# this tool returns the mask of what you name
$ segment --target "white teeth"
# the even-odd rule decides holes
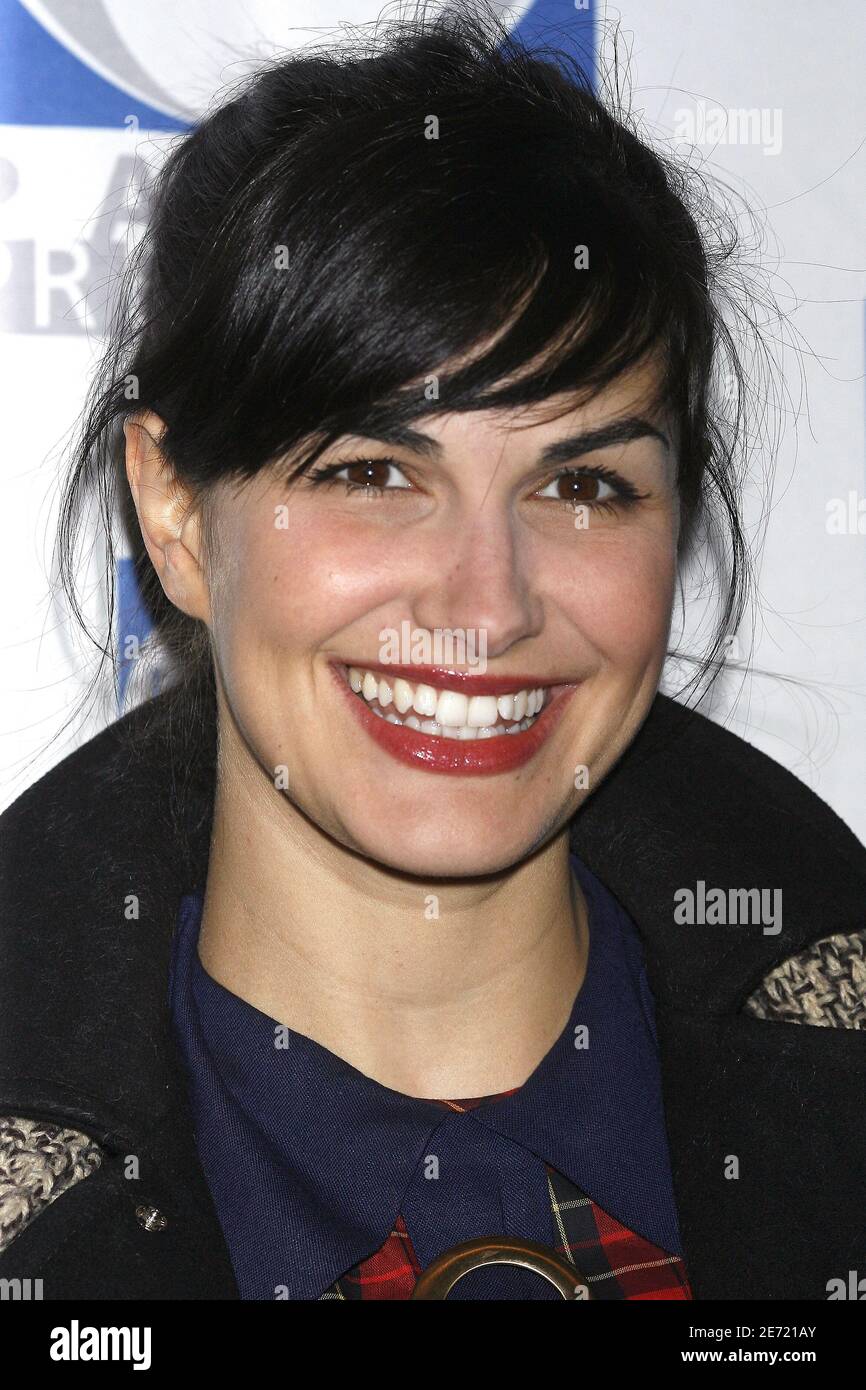
[[[538,687],[500,696],[466,696],[461,691],[439,689],[423,684],[415,685],[401,678],[390,680],[380,674],[350,666],[346,674],[350,688],[368,702],[374,714],[390,723],[404,726],[431,736],[462,741],[520,733],[529,728],[545,704],[545,688]]]
[[[429,685],[419,684],[414,692],[413,706],[417,713],[425,717],[435,717],[437,713],[437,691]],[[440,718],[437,722],[442,722]]]
[[[407,681],[398,678],[394,683],[393,688],[393,697],[396,710],[401,714],[404,713],[412,707],[414,694],[412,687]]]
[[[471,698],[468,703],[468,712],[464,722],[471,728],[477,729],[495,725],[497,718],[497,701],[495,697],[489,696],[477,696]]]
[[[436,708],[436,719],[442,726],[461,726],[467,723],[467,716],[469,701],[465,695],[452,691],[446,690],[439,693]]]

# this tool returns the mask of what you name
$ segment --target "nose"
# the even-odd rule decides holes
[[[518,641],[539,635],[543,625],[543,605],[540,593],[533,587],[528,538],[520,535],[516,522],[505,512],[495,515],[492,508],[480,508],[473,517],[453,521],[441,546],[437,547],[438,559],[429,557],[412,603],[414,624],[425,631],[460,629],[484,634],[488,658],[506,653]]]

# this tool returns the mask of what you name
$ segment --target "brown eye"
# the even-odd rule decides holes
[[[331,465],[325,471],[328,477],[345,482],[348,489],[352,491],[359,491],[375,494],[410,488],[409,482],[392,458],[368,458],[351,459],[340,465]]]
[[[587,473],[573,472],[561,474],[543,489],[539,495],[574,504],[584,504],[602,500],[601,489],[607,487],[609,495],[613,495],[613,489],[601,479]]]
[[[348,465],[342,470],[345,474],[346,480],[356,486],[369,486],[379,488],[386,486],[390,479],[391,465],[388,461],[379,459],[368,459],[358,461]]]
[[[559,495],[564,500],[576,502],[588,502],[596,499],[599,492],[599,479],[585,475],[572,475],[559,478]]]

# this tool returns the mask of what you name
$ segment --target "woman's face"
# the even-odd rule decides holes
[[[353,436],[330,447],[314,466],[331,476],[284,483],[262,474],[243,490],[217,490],[218,570],[209,585],[209,619],[217,655],[221,721],[229,716],[263,775],[329,835],[375,861],[420,877],[482,875],[513,865],[559,830],[632,741],[656,692],[666,649],[673,595],[679,518],[674,443],[669,422],[641,404],[653,377],[646,368],[553,421],[561,400],[518,413],[497,411],[417,419],[418,439],[397,444]],[[612,443],[592,434],[619,426]]]

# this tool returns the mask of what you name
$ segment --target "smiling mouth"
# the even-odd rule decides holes
[[[350,667],[344,669],[344,677],[349,687],[374,715],[387,722],[431,737],[466,742],[519,734],[527,731],[534,725],[546,702],[547,692],[544,687],[519,688],[509,693],[468,695],[457,689],[442,688],[397,677],[391,679],[369,669]]]
[[[358,726],[390,757],[414,769],[455,776],[481,776],[512,772],[530,762],[550,739],[580,681],[534,685],[526,675],[512,677],[412,666],[367,667],[330,659],[331,671]]]

